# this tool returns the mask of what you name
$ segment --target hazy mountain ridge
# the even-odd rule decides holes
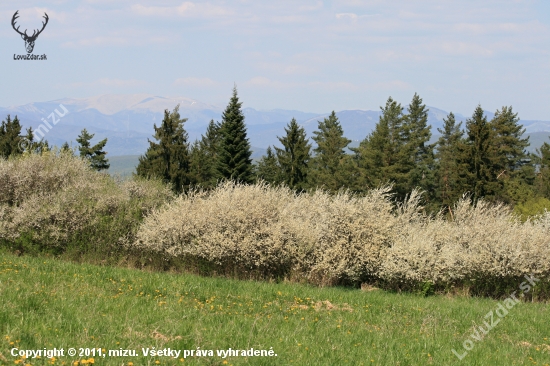
[[[0,119],[4,119],[9,114],[13,117],[17,115],[25,129],[31,125],[35,131],[42,125],[38,138],[42,135],[51,144],[60,146],[66,140],[75,144],[76,138],[83,128],[96,135],[93,141],[108,138],[106,149],[111,156],[143,154],[149,145],[147,139],[152,139],[154,124],[160,125],[165,108],[171,111],[179,103],[181,117],[189,120],[184,124],[192,142],[206,132],[206,127],[211,119],[220,121],[224,107],[207,104],[187,97],[163,97],[146,94],[134,94],[132,95],[104,95],[81,99],[66,98],[52,101],[0,108]],[[293,117],[305,128],[308,137],[312,137],[320,121],[331,113],[315,113],[292,110],[277,109],[266,111],[249,108],[243,108],[251,144],[255,149],[255,156],[271,145],[281,145],[276,137],[285,135],[284,128]],[[353,141],[355,145],[366,137],[374,128],[380,116],[380,111],[364,110],[344,110],[336,113],[342,125],[345,135]],[[521,121],[531,138],[533,150],[545,141],[550,133],[550,121]],[[430,107],[428,123],[432,126],[433,139],[439,134],[437,129],[443,127],[443,120],[449,113],[434,107]],[[455,112],[456,119],[463,122],[463,129],[467,117]],[[493,118],[494,113],[486,111],[487,119]],[[51,128],[44,124],[44,120],[50,124]],[[61,105],[69,112],[66,114]]]

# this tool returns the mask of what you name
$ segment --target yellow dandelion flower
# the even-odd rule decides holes
[[[156,364],[158,364],[156,365],[160,364],[160,361],[156,360],[155,363]]]

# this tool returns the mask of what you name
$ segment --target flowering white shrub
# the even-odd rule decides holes
[[[478,202],[475,206],[467,199],[463,199],[457,203],[454,212],[454,220],[447,220],[440,216],[429,218],[398,227],[398,231],[382,265],[379,277],[394,281],[403,281],[443,283],[454,283],[464,280],[476,280],[510,278],[519,277],[525,274],[548,276],[550,268],[550,237],[542,222],[520,222],[512,216],[509,209],[501,205],[494,206],[482,201]]]
[[[165,203],[172,195],[169,189],[158,182],[141,180],[118,184],[108,174],[99,173],[91,169],[86,161],[67,153],[50,151],[42,154],[30,154],[14,159],[0,159],[0,241],[11,243],[21,242],[22,237],[26,238],[25,245],[33,243],[42,249],[49,248],[56,248],[63,251],[70,242],[78,242],[87,246],[98,247],[110,241],[112,245],[136,229],[142,216],[148,211]]]
[[[233,270],[254,270],[266,276],[302,279],[317,284],[354,283],[373,281],[393,287],[402,288],[477,284],[484,291],[516,280],[526,274],[534,275],[548,283],[550,271],[550,212],[523,223],[518,221],[508,208],[479,201],[475,205],[467,199],[460,200],[453,209],[452,220],[439,215],[432,217],[424,214],[420,205],[420,193],[415,190],[403,204],[392,204],[389,186],[373,190],[361,197],[344,191],[334,195],[321,191],[297,194],[285,187],[272,187],[267,184],[245,185],[227,182],[208,192],[196,191],[175,198],[167,186],[158,181],[140,180],[117,182],[107,175],[91,170],[86,162],[70,154],[48,152],[42,155],[28,155],[15,159],[0,159],[0,244],[22,251],[30,250],[62,253],[69,247],[77,253],[95,251],[107,256],[116,251],[154,257],[169,259],[197,259]]]
[[[140,227],[133,247],[164,254],[170,257],[187,256],[199,258],[219,264],[231,264],[252,268],[267,269],[271,274],[297,273],[312,282],[320,284],[378,279],[391,284],[409,284],[431,282],[435,284],[454,284],[473,280],[492,281],[504,278],[515,278],[525,274],[534,274],[546,278],[550,272],[550,255],[548,214],[535,221],[518,222],[506,207],[490,205],[482,200],[474,206],[467,198],[458,202],[453,212],[453,221],[438,215],[431,217],[421,212],[419,192],[414,191],[406,202],[396,207],[391,203],[388,187],[371,191],[364,198],[343,192],[333,196],[321,191],[297,195],[283,187],[271,187],[263,183],[248,186],[228,182],[221,185],[210,193],[196,192],[181,197],[147,217]]]
[[[324,282],[347,279],[354,280],[376,273],[381,261],[381,251],[390,244],[389,239],[395,219],[391,212],[392,207],[388,195],[388,188],[373,191],[365,197],[360,198],[344,193],[335,196],[319,191],[311,195],[307,194],[297,195],[287,188],[270,186],[264,183],[253,185],[244,185],[228,182],[219,186],[211,193],[195,192],[182,197],[146,218],[138,231],[134,247],[176,256],[194,256],[220,264],[233,263],[249,268],[267,268],[276,273],[287,271],[297,272]]]

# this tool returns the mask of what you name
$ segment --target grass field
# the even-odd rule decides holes
[[[491,330],[477,342],[472,337],[475,325],[483,325],[485,315],[497,308],[499,301],[475,298],[387,293],[383,291],[335,288],[319,288],[287,283],[264,283],[166,273],[152,273],[130,269],[81,265],[46,258],[20,257],[2,253],[0,259],[0,364],[43,365],[80,365],[93,363],[97,365],[426,365],[550,365],[550,314],[547,303],[519,303]],[[69,347],[102,349],[102,353],[123,349],[136,350],[138,356],[129,357],[105,356],[66,356]],[[33,350],[54,348],[65,349],[65,357],[24,359],[10,355],[13,348]],[[272,350],[278,356],[217,356],[216,350]],[[142,348],[181,350],[179,357],[157,356],[142,356]],[[213,350],[212,355],[183,357],[183,350]],[[451,350],[464,354],[463,341],[472,340],[473,347],[460,362]]]

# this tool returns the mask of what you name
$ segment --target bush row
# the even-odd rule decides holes
[[[0,242],[21,253],[35,253],[42,252],[54,254],[74,252],[75,256],[99,252],[106,259],[115,252],[120,250],[125,242],[134,241],[133,237],[144,215],[152,209],[160,206],[170,200],[172,195],[169,189],[159,182],[142,180],[118,182],[107,175],[92,170],[87,162],[69,153],[51,151],[41,155],[29,154],[19,158],[0,161]]]
[[[210,192],[195,192],[182,196],[146,217],[139,230],[132,247],[161,254],[169,258],[195,258],[223,267],[256,270],[273,277],[290,277],[318,284],[356,284],[370,282],[397,289],[413,289],[467,287],[475,293],[497,295],[518,286],[523,276],[529,274],[547,280],[550,272],[550,213],[523,223],[515,218],[507,207],[479,201],[474,205],[466,197],[457,203],[450,219],[441,215],[429,216],[422,213],[419,192],[413,192],[405,203],[396,206],[391,202],[390,187],[376,189],[361,197],[345,192],[333,195],[321,191],[298,195],[284,187],[271,187],[265,184],[244,185],[227,182]]]
[[[507,207],[480,202],[473,204],[466,197],[457,203],[449,218],[441,215],[429,216],[423,213],[420,192],[413,192],[404,203],[394,204],[390,187],[383,187],[359,196],[343,191],[335,195],[320,191],[298,194],[285,187],[273,187],[266,184],[246,185],[227,182],[210,191],[195,191],[175,197],[165,185],[155,180],[134,180],[122,182],[90,169],[85,161],[66,153],[49,152],[42,155],[26,155],[20,158],[0,161],[0,243],[20,253],[47,253],[114,262],[125,256],[139,263],[185,271],[198,270],[202,273],[221,273],[239,277],[287,279],[321,285],[359,285],[363,283],[399,290],[417,290],[427,294],[439,290],[449,291],[468,290],[470,294],[505,296],[518,288],[524,275],[532,275],[542,280],[530,297],[550,298],[550,213],[522,223],[516,219]]]

